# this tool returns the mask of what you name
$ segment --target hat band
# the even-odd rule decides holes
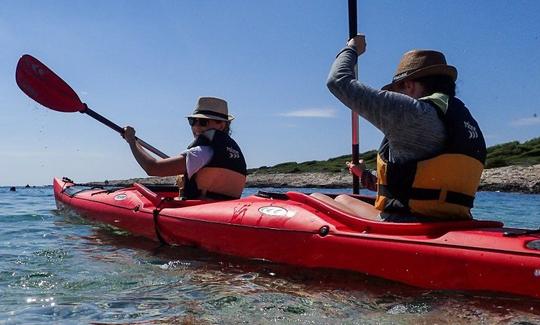
[[[401,79],[405,77],[409,74],[410,71],[406,71],[406,72],[401,73],[394,76],[392,80],[394,82]]]
[[[214,116],[226,119],[227,119],[230,117],[226,114],[224,114],[208,110],[197,110],[193,113],[196,114],[203,114],[214,115]]]

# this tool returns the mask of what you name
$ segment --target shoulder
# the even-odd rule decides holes
[[[399,123],[403,122],[403,119],[432,117],[438,115],[438,106],[428,99],[423,98],[419,99],[416,99],[406,95],[390,91],[380,91],[380,96],[384,98],[380,105],[381,111],[387,113]]]
[[[203,145],[199,145],[188,149],[188,150],[184,151],[187,152],[192,153],[196,153],[212,151],[212,147]]]
[[[195,146],[190,148],[182,153],[188,160],[199,159],[208,159],[212,157],[214,153],[214,152],[213,148],[209,146],[199,145],[200,146]]]

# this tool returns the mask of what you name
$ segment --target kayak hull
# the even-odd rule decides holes
[[[190,245],[214,252],[252,259],[259,259],[305,267],[350,270],[429,289],[487,291],[514,294],[540,298],[540,250],[528,248],[531,242],[540,241],[539,234],[508,236],[508,234],[519,234],[525,230],[505,228],[500,222],[482,221],[469,221],[401,224],[377,222],[348,215],[301,193],[291,193],[261,196],[254,195],[236,200],[216,202],[192,201],[177,201],[171,198],[175,193],[156,193],[137,183],[133,187],[107,191],[100,189],[90,189],[69,193],[74,184],[54,179],[54,193],[59,208],[71,210],[88,219],[114,226],[140,236],[172,245]]]

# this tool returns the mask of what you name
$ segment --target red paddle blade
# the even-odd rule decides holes
[[[82,111],[86,108],[73,89],[50,69],[37,59],[30,55],[25,54],[19,59],[16,70],[16,82],[20,89],[27,95],[42,105],[53,110],[64,112],[75,112]]]

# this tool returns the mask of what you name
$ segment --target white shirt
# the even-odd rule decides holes
[[[213,155],[213,149],[209,146],[198,146],[191,148],[180,153],[186,158],[186,172],[189,178],[197,172],[207,164],[211,159]]]

